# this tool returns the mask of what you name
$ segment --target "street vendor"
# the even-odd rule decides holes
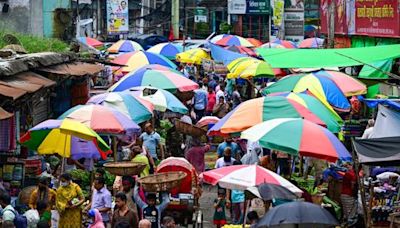
[[[151,223],[151,228],[156,228],[160,227],[161,216],[163,211],[165,210],[169,203],[170,202],[169,197],[167,192],[162,193],[161,196],[161,203],[158,205],[156,205],[156,201],[157,199],[156,194],[152,193],[147,193],[146,198],[147,203],[146,201],[145,203],[141,198],[139,194],[139,188],[136,184],[134,192],[134,197],[135,201],[137,204],[142,210],[142,219],[146,219],[150,221]]]
[[[39,182],[37,188],[31,193],[29,201],[29,207],[32,209],[36,209],[36,206],[39,201],[43,201],[47,204],[47,208],[46,209],[49,213],[53,207],[54,207],[56,199],[56,191],[53,191],[55,190],[49,188],[49,178],[44,176],[43,176],[39,178]]]
[[[348,169],[343,177],[343,181],[341,195],[341,201],[343,209],[343,221],[346,223],[352,223],[354,220],[356,216],[357,210],[357,191],[358,193],[356,174],[351,163],[344,163],[344,167]]]

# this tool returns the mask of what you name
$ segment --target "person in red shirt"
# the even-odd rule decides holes
[[[208,87],[208,92],[207,97],[208,101],[206,110],[206,114],[209,116],[211,116],[213,112],[213,109],[216,103],[216,95],[212,87]]]
[[[343,221],[346,223],[350,223],[355,219],[357,210],[357,195],[358,191],[357,184],[357,180],[355,172],[353,167],[351,163],[346,163],[344,166],[348,169],[343,177],[342,189],[341,194],[341,200],[343,211]]]
[[[210,150],[210,146],[208,145],[201,145],[201,144],[200,140],[196,139],[193,139],[193,147],[192,147],[185,153],[185,157],[195,168],[197,173],[199,174],[205,171],[205,154]]]

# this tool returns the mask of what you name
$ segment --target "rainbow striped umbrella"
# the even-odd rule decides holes
[[[326,125],[331,132],[335,133],[340,132],[343,121],[339,115],[330,107],[327,107],[321,102],[316,98],[314,96],[308,95],[305,93],[299,93],[286,92],[282,93],[271,94],[268,96],[283,96],[291,100],[293,100],[307,108],[313,113],[317,115]]]
[[[254,45],[250,42],[244,38],[240,36],[234,35],[228,35],[224,37],[216,42],[214,43],[221,46],[229,46],[234,45],[239,46],[250,47],[254,47]]]
[[[351,160],[351,155],[335,135],[325,128],[318,125],[307,120],[298,118],[280,118],[263,122],[252,127],[246,130],[241,133],[241,138],[259,142],[261,146],[271,149],[277,150],[294,155],[298,155],[316,158],[326,160],[331,162],[335,162],[339,159],[344,160]]]
[[[274,76],[274,72],[271,66],[266,62],[255,58],[249,57],[241,57],[231,62],[227,67],[230,73],[227,76],[227,78],[242,78],[263,77],[270,77]]]
[[[178,91],[185,92],[194,90],[198,88],[198,84],[187,78],[183,76],[180,72],[173,70],[167,70],[161,69],[156,65],[149,65],[138,69],[126,75],[120,80],[111,87],[110,86],[109,91],[123,91],[132,87],[143,86],[152,86],[158,88],[167,90],[174,93]]]
[[[283,78],[271,85],[264,89],[263,93],[268,94],[282,92],[302,92],[306,91],[310,93],[320,100],[327,108],[330,104],[334,109],[341,111],[350,111],[350,104],[346,97],[334,81],[328,78],[329,77],[318,76],[314,74],[299,74],[297,75],[290,75]]]
[[[175,45],[171,43],[160,43],[148,49],[147,51],[153,53],[161,55],[171,60],[175,60],[176,56],[176,54],[181,53],[183,50],[184,49],[180,46]]]
[[[322,71],[313,72],[312,74],[318,77],[325,77],[330,79],[335,82],[335,83],[340,89],[347,97],[358,95],[366,94],[367,93],[367,89],[366,85],[357,79],[350,76],[341,72],[335,71],[330,71],[320,70]]]
[[[253,44],[254,47],[259,47],[263,44],[260,40],[253,38],[246,38],[246,40],[247,40],[252,44]]]
[[[230,34],[221,34],[217,35],[210,39],[210,42],[214,44],[223,38],[228,37],[226,36],[230,36]]]
[[[129,40],[119,40],[106,50],[110,53],[114,53],[127,52],[132,52],[137,51],[144,50],[142,46],[136,42]]]
[[[129,134],[136,133],[140,132],[140,127],[127,116],[115,109],[101,105],[89,104],[87,105],[78,105],[70,109],[61,115],[58,119],[64,119],[66,118],[78,121],[86,125],[92,129],[96,132],[100,134]]]
[[[297,48],[297,45],[293,42],[285,40],[276,39],[270,42],[272,45],[273,43],[281,45],[285,47],[286,48]],[[263,47],[266,46],[270,45],[268,44],[270,43],[267,43],[263,45]]]
[[[230,112],[212,127],[209,131],[209,135],[222,135],[238,133],[264,121],[279,118],[304,118],[321,125],[326,126],[326,124],[316,115],[304,106],[293,100],[280,96],[272,96],[270,97],[263,97],[249,100],[242,103],[236,108]]]
[[[199,65],[201,64],[203,59],[211,59],[210,55],[208,52],[201,48],[194,48],[178,54],[176,56],[176,60],[177,62],[186,63],[190,63]]]
[[[91,46],[96,48],[100,47],[104,45],[102,42],[90,37],[80,37],[79,36],[78,41],[89,46]]]
[[[121,112],[127,116],[132,120],[137,123],[141,123],[148,120],[152,118],[152,115],[154,110],[154,106],[149,102],[134,96],[125,90],[124,92],[114,92],[101,94],[91,97],[87,103],[88,104],[100,104],[104,106],[114,108]]]
[[[324,43],[324,39],[319,38],[315,37],[316,38],[308,38],[301,41],[298,47],[301,48],[322,48]]]
[[[286,47],[282,45],[277,43],[273,43],[269,42],[270,43],[266,43],[262,45],[261,44],[261,48],[279,48],[286,49]]]
[[[233,45],[231,46],[229,46],[225,47],[225,49],[242,54],[244,54],[252,57],[256,57],[258,56],[256,52],[249,48],[243,46],[239,46]]]
[[[100,159],[98,158],[106,159],[107,155],[111,152],[109,147],[98,134],[88,127],[80,122],[69,119],[59,120],[51,120],[51,119],[43,122],[30,129],[30,130],[21,137],[20,142],[23,146],[35,151],[42,155],[58,154],[64,157],[72,157],[73,159],[90,158]]]
[[[161,65],[175,69],[177,69],[177,66],[172,62],[168,59],[161,55],[149,52],[143,51],[135,51],[137,52],[132,52],[123,54],[116,57],[116,58],[111,62],[127,66],[123,67],[122,67],[121,71],[125,73],[128,73],[133,71],[141,67],[146,66],[150,64],[157,64]]]

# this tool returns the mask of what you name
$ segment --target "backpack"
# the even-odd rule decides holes
[[[28,224],[28,222],[26,216],[20,214],[16,211],[14,210],[16,209],[12,210],[7,209],[6,212],[7,210],[13,212],[15,216],[14,221],[13,221],[16,228],[27,228]],[[4,211],[3,212],[4,214]]]

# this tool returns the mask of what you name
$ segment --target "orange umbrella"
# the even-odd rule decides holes
[[[259,40],[254,38],[246,38],[248,41],[256,47],[260,47],[263,43]]]

